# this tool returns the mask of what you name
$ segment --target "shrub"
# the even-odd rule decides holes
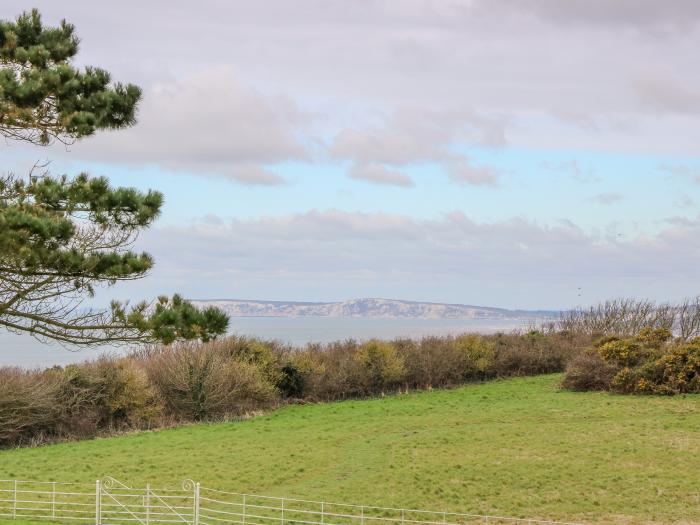
[[[639,342],[633,339],[628,339],[620,340],[616,339],[607,342],[599,347],[598,352],[602,359],[607,362],[622,367],[627,367],[635,365],[646,358],[648,354],[648,349]]]
[[[301,371],[292,363],[287,363],[280,369],[280,379],[277,385],[284,397],[289,398],[302,398],[305,391],[305,379]]]
[[[567,389],[578,391],[587,391],[592,390],[605,391],[610,389],[611,382],[616,372],[616,368],[608,363],[601,357],[596,350],[583,352],[573,359],[567,367],[565,376],[562,382],[562,386]]]
[[[54,400],[55,383],[47,375],[32,371],[26,371],[16,368],[0,368],[0,446],[4,446],[41,441],[47,434],[52,434],[57,416]]]
[[[207,345],[187,343],[164,348],[160,351],[152,354],[146,362],[147,374],[163,399],[167,413],[180,420],[200,420],[242,415],[251,410],[266,408],[275,401],[275,388],[263,377],[263,373],[251,363],[236,360],[225,352]]]
[[[152,426],[162,412],[162,401],[148,379],[146,371],[131,360],[123,359],[117,361],[105,359],[95,362],[94,373],[102,384],[102,394],[100,410],[101,426],[121,428],[128,427],[139,428]]]
[[[580,353],[579,343],[575,338],[567,335],[547,335],[541,332],[532,331],[524,335],[502,335],[498,337],[493,367],[494,375],[499,377],[524,376],[563,371],[570,360]]]
[[[669,329],[663,327],[659,328],[645,327],[639,333],[636,338],[639,342],[649,348],[659,350],[667,342],[672,339],[673,335]]]
[[[102,357],[96,361],[83,364],[51,369],[49,372],[57,382],[56,403],[60,413],[59,434],[74,437],[94,436],[102,429],[144,428],[155,425],[162,411],[161,403],[144,370],[131,360]]]
[[[623,339],[608,337],[602,340],[594,347],[588,350],[585,355],[570,365],[563,383],[564,388],[579,389],[605,389],[620,393],[659,394],[670,395],[682,393],[700,392],[700,338],[685,343],[682,339],[671,341],[672,334],[665,328],[644,328],[635,337]]]
[[[226,357],[231,357],[237,361],[247,363],[253,365],[258,368],[267,381],[276,386],[282,379],[280,360],[281,348],[279,348],[279,344],[273,341],[263,341],[256,338],[248,338],[236,336],[232,336],[227,338],[214,341],[205,346],[213,352],[223,353]]]
[[[89,437],[113,431],[164,426],[174,422],[209,420],[235,417],[271,407],[283,400],[332,400],[361,397],[406,388],[426,388],[452,386],[493,377],[561,371],[577,353],[583,339],[579,335],[533,332],[529,334],[465,335],[454,337],[427,337],[420,340],[401,339],[391,342],[372,340],[361,344],[353,340],[311,345],[297,349],[272,341],[239,337],[232,337],[205,343],[185,343],[169,346],[149,346],[126,357],[106,356],[91,362],[39,371],[0,370],[0,446],[66,438]],[[651,382],[658,371],[647,371]],[[683,367],[677,364],[679,378]]]
[[[700,339],[696,339],[690,342],[671,346],[662,356],[646,365],[640,369],[636,390],[642,393],[665,394],[700,393]]]
[[[353,339],[341,342],[335,342],[323,347],[311,345],[296,359],[306,379],[309,398],[313,400],[335,400],[356,397],[365,395],[361,366],[355,356],[360,346]]]
[[[625,394],[634,392],[639,378],[638,377],[637,371],[627,366],[624,366],[616,372],[610,383],[610,386],[612,391]]]
[[[460,365],[462,380],[472,380],[476,379],[481,380],[493,375],[496,352],[496,343],[491,339],[475,334],[466,334],[455,338],[453,346]]]
[[[360,364],[362,371],[362,379],[367,393],[379,392],[397,386],[405,377],[405,368],[403,358],[399,356],[394,346],[390,343],[375,340],[371,340],[360,347],[355,355],[355,360]]]
[[[452,337],[444,337],[431,336],[422,338],[419,342],[407,339],[394,341],[397,352],[403,357],[405,366],[405,384],[413,388],[428,388],[461,384],[464,380],[462,366],[454,349]]]

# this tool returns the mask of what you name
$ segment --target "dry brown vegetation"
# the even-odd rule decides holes
[[[502,377],[523,376],[563,371],[572,358],[591,341],[589,337],[562,333],[531,332],[526,334],[466,335],[454,337],[427,337],[420,340],[369,341],[362,343],[353,340],[296,348],[278,342],[232,336],[204,344],[192,343],[148,347],[125,357],[107,356],[77,365],[30,371],[8,368],[0,369],[0,446],[29,445],[53,440],[82,438],[124,430],[153,428],[186,422],[235,418],[290,402],[335,400],[367,397],[409,390],[451,386]]]
[[[697,391],[700,373],[700,302],[696,299],[673,305],[634,300],[613,300],[588,309],[568,312],[558,321],[526,333],[432,337],[361,342],[350,340],[296,347],[273,341],[233,336],[205,343],[184,343],[146,347],[125,357],[109,356],[71,366],[29,371],[10,368],[0,369],[0,446],[29,445],[48,441],[82,438],[126,430],[156,428],[187,422],[238,418],[286,403],[326,401],[369,397],[411,390],[447,387],[499,378],[566,371],[563,387],[578,390],[610,390],[622,393],[672,394]]]

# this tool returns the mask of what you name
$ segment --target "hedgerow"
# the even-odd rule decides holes
[[[362,342],[351,340],[297,348],[274,341],[233,336],[205,343],[188,342],[147,347],[126,356],[107,355],[80,364],[34,371],[0,368],[0,446],[27,445],[49,441],[86,438],[118,431],[155,428],[188,422],[238,418],[286,403],[360,398],[423,389],[446,387],[503,377],[559,372],[591,341],[590,337],[561,333],[530,332],[526,334],[466,335],[387,341],[373,340]]]

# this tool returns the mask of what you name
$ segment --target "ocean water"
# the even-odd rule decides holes
[[[420,338],[424,336],[458,334],[466,332],[479,332],[484,333],[507,332],[528,327],[528,322],[524,320],[485,320],[481,319],[465,320],[441,319],[391,319],[334,317],[308,317],[294,318],[272,317],[233,317],[231,321],[231,333],[279,340],[296,345],[304,345],[310,342],[328,342],[350,338],[361,340],[375,338],[392,339],[398,337]],[[0,332],[0,366],[18,366],[29,368],[68,364],[94,358],[105,352],[124,352],[129,349],[108,347],[76,350],[58,345],[41,343],[29,336]]]

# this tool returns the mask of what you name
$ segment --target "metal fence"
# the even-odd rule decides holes
[[[93,484],[0,480],[0,520],[46,521],[58,523],[92,523],[96,525],[175,524],[199,525],[472,525],[581,525],[565,522],[436,511],[379,507],[245,494],[206,488],[191,480],[186,480],[179,489],[152,488],[149,484],[139,488],[128,486],[113,478],[106,478]]]

